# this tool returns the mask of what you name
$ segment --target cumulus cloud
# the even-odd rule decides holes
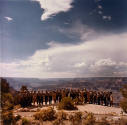
[[[95,38],[98,34],[95,30],[91,28],[86,25],[84,25],[81,21],[77,20],[79,21],[75,21],[70,28],[63,28],[57,27],[58,31],[65,34],[71,38],[76,37],[80,38],[81,41],[88,40]]]
[[[80,44],[76,45],[67,44],[65,45],[52,42],[49,43],[49,48],[45,50],[39,50],[37,51],[31,56],[25,60],[13,61],[15,62],[9,63],[0,63],[0,69],[2,69],[1,76],[5,76],[30,77],[37,77],[41,78],[52,77],[75,77],[106,76],[127,76],[127,55],[126,57],[127,49],[127,33],[123,33],[125,34],[117,34],[103,35],[94,39],[84,42],[82,41]]]
[[[3,17],[9,22],[13,20],[13,18],[9,17]]]
[[[38,1],[39,2],[42,9],[44,9],[44,11],[41,17],[41,20],[47,20],[47,19],[52,17],[53,16],[54,16],[59,13],[61,12],[65,12],[69,11],[72,7],[72,5],[71,5],[73,1],[74,0],[35,0],[33,1]]]

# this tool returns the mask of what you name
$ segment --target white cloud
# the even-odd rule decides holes
[[[98,76],[127,76],[127,54],[126,56],[127,50],[127,33],[123,33],[125,34],[118,34],[102,35],[96,38],[97,39],[88,40],[87,42],[83,42],[77,45],[63,44],[58,44],[54,42],[50,42],[49,44],[50,48],[45,50],[39,50],[35,52],[32,56],[25,60],[15,61],[11,63],[0,63],[0,69],[2,69],[1,76],[5,76],[30,77],[37,77],[41,78],[52,77],[77,77]]]
[[[47,20],[47,19],[52,17],[53,16],[54,16],[59,13],[61,12],[65,12],[69,11],[72,7],[71,2],[72,4],[73,0],[35,0],[33,1],[37,1],[41,4],[40,5],[42,9],[43,7],[44,11],[41,17],[41,20]]]
[[[96,31],[91,28],[90,28],[86,25],[85,25],[81,22],[80,21],[76,21],[75,24],[74,22],[71,28],[63,28],[57,27],[58,31],[67,35],[71,38],[75,36],[80,38],[81,40],[82,41],[86,40],[90,39],[88,40],[95,38],[98,34]]]
[[[87,65],[83,62],[79,63],[76,63],[74,66],[74,67],[79,68],[86,66]]]
[[[13,20],[13,18],[9,17],[4,17],[8,22]]]
[[[112,16],[103,16],[101,17],[105,20],[111,21],[112,20]]]

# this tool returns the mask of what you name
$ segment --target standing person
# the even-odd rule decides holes
[[[59,98],[58,89],[56,91],[56,103],[58,103]]]
[[[67,98],[69,95],[69,90],[66,88],[65,93]]]
[[[100,97],[100,104],[103,105],[104,103],[104,94],[101,90]]]
[[[110,94],[110,106],[113,106],[113,96],[111,91]]]
[[[94,91],[93,96],[93,103],[96,104],[97,102],[97,95],[96,91]]]
[[[107,98],[106,96],[107,100],[107,106],[111,105],[110,104],[110,92],[107,92]]]
[[[54,104],[56,104],[56,92],[54,90],[52,93],[52,96]]]
[[[94,103],[93,102],[93,93],[94,92],[90,91],[90,104]]]
[[[59,93],[58,91],[58,97],[60,103],[62,99],[62,90],[60,89]]]
[[[100,104],[100,99],[101,101],[100,92],[98,92],[97,95],[97,100],[99,106]]]
[[[40,96],[41,100],[41,104],[43,107],[43,103],[44,99],[43,100],[44,96],[43,98],[44,95],[42,90],[41,93],[41,98]]]
[[[53,104],[52,103],[52,92],[50,90],[49,95],[49,105]]]
[[[37,105],[40,105],[41,101],[40,91],[38,91],[37,96]]]
[[[87,91],[87,101],[90,105],[90,91]]]
[[[46,89],[45,98],[45,105],[47,105],[48,99],[49,96],[47,95],[49,95],[47,90]]]
[[[105,106],[107,106],[107,96],[106,98],[107,94],[105,91],[103,94],[103,101]]]
[[[36,91],[34,91],[33,95],[32,93],[33,97],[32,96],[33,100],[33,104],[35,105],[37,99],[35,98],[37,98]]]
[[[82,104],[85,102],[84,97],[84,91],[82,89],[80,93],[81,93],[81,100]]]
[[[66,95],[65,90],[63,90],[61,91],[62,95],[62,99],[66,97]]]
[[[88,94],[87,96],[87,90],[85,89],[83,93],[84,95],[84,103],[87,103],[87,98]]]

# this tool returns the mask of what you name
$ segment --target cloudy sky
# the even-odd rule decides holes
[[[127,0],[0,0],[0,76],[19,77],[26,77],[49,78],[55,78],[78,77],[94,77],[101,76],[99,77],[108,76],[127,76]]]

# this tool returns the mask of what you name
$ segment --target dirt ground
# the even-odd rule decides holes
[[[109,119],[117,120],[121,118],[123,118],[127,119],[127,114],[123,113],[121,108],[115,107],[111,107],[98,105],[90,104],[87,104],[83,105],[79,105],[77,106],[78,110],[69,111],[65,110],[64,111],[69,114],[72,113],[81,111],[80,112],[86,113],[84,112],[93,113],[97,120],[99,120],[104,117],[107,117],[107,119],[111,120]],[[14,115],[21,115],[22,117],[23,119],[23,117],[27,118],[32,121],[34,120],[33,114],[34,115],[36,112],[37,111],[48,107],[41,107],[39,108],[37,107],[33,108],[27,108],[26,111],[21,111],[24,110],[20,108],[16,110],[14,110]],[[45,122],[45,125],[50,125],[50,122]],[[57,107],[56,109],[56,105],[54,108],[56,111],[57,112],[58,112]]]

